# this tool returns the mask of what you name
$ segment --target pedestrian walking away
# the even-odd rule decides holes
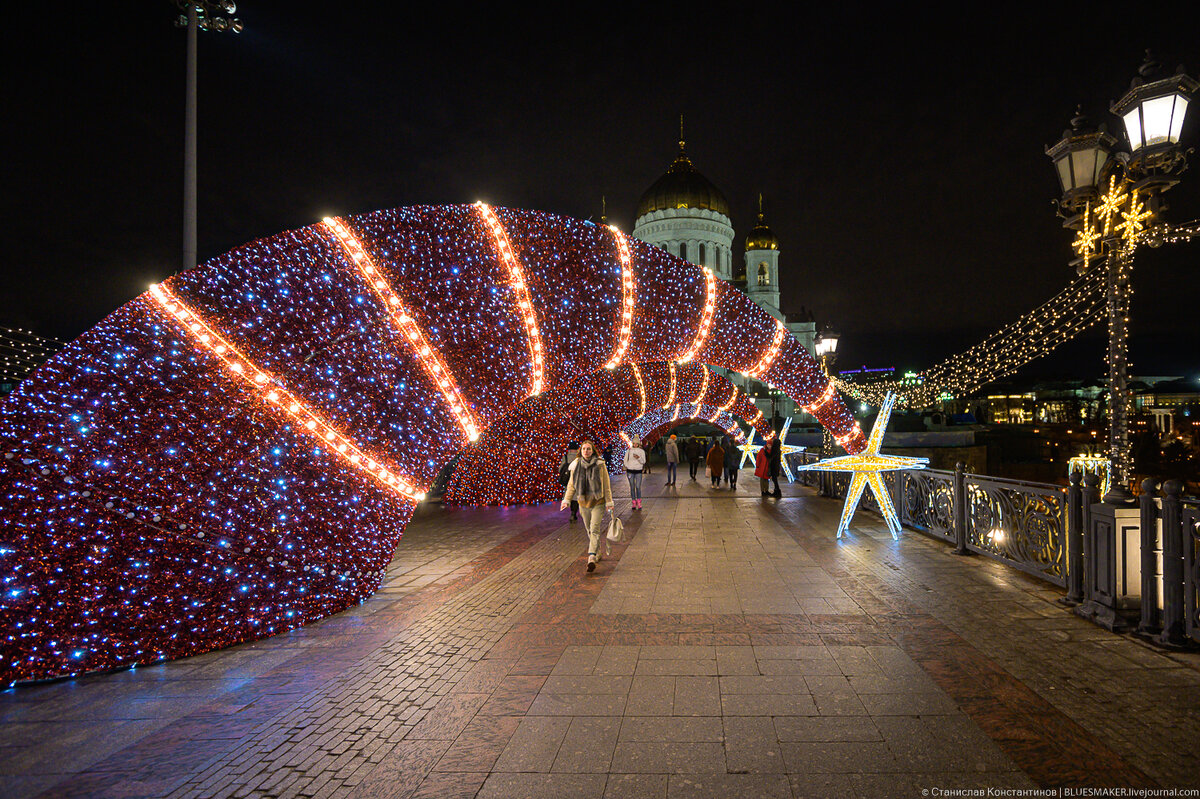
[[[588,556],[586,568],[588,572],[594,571],[597,563],[602,559],[601,544],[606,545],[604,520],[605,510],[612,510],[614,506],[609,477],[604,461],[597,451],[595,444],[589,440],[584,440],[579,447],[579,456],[568,465],[569,480],[560,506],[564,511],[574,502],[578,502],[578,509],[588,536]]]
[[[624,465],[630,488],[630,494],[632,501],[632,507],[637,510],[641,510],[643,472],[647,459],[646,453],[642,446],[641,437],[635,436],[631,438],[631,443],[625,454]]]
[[[706,462],[711,481],[711,488],[720,488],[722,476],[724,472],[725,458],[725,451],[720,442],[715,439],[713,444],[706,457]]]
[[[703,454],[703,448],[701,443],[697,437],[692,437],[686,445],[686,453],[689,461],[690,475],[690,480],[696,480],[697,470]]]
[[[729,436],[724,438],[724,448],[725,454],[724,458],[725,478],[727,484],[730,490],[736,490],[737,486],[737,481],[740,463],[741,452]]]
[[[774,483],[774,489],[773,496],[780,499],[782,495],[779,482],[779,478],[782,468],[782,443],[778,435],[770,441],[769,462],[770,475]]]
[[[569,482],[569,468],[572,462],[578,457],[580,446],[578,442],[572,441],[568,444],[559,468],[559,480],[561,485],[565,488]],[[578,520],[578,503],[572,499],[569,506],[571,511],[571,522]]]
[[[667,465],[667,479],[666,486],[675,486],[677,465],[679,460],[679,450],[676,439],[676,435],[672,434],[667,442],[664,449]]]

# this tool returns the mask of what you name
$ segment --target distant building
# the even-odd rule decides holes
[[[685,151],[685,142],[681,140],[677,157],[664,174],[642,195],[637,207],[633,236],[702,267],[707,267],[719,278],[733,284],[784,325],[809,352],[815,355],[816,324],[810,313],[787,314],[780,307],[780,247],[778,239],[765,222],[760,195],[757,224],[746,236],[742,263],[738,265],[734,250],[734,231],[728,202],[722,192],[697,170]],[[767,417],[773,410],[768,388],[755,381],[730,375],[731,380],[746,390]],[[793,402],[781,394],[776,398],[774,410],[781,417],[795,415],[798,421],[814,421],[807,413],[796,414]],[[730,370],[718,370],[728,375]]]

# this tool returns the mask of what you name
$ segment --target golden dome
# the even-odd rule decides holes
[[[779,250],[778,239],[765,222],[762,210],[762,198],[760,193],[759,200],[759,211],[756,225],[747,236],[745,247],[745,251],[758,250]]]
[[[729,205],[723,194],[706,178],[698,172],[684,151],[684,142],[680,141],[680,153],[664,175],[657,180],[642,196],[637,206],[636,219],[655,211],[685,208],[706,209],[729,217]]]

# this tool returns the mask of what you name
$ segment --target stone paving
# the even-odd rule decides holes
[[[409,527],[382,589],[362,606],[285,635],[173,663],[0,692],[0,796],[7,797],[628,797],[916,797],[939,788],[1184,788],[1200,786],[1200,656],[1165,652],[1090,625],[1056,604],[1059,591],[984,557],[953,557],[944,544],[908,531],[894,543],[879,518],[861,510],[848,537],[832,539],[841,502],[815,497],[810,489],[787,485],[783,500],[763,500],[751,478],[735,493],[682,478],[677,491],[663,488],[657,473],[649,478],[643,512],[617,501],[629,537],[590,575],[584,571],[585,538],[556,508],[422,509]]]

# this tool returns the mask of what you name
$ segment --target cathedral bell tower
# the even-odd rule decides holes
[[[757,225],[748,233],[745,245],[745,290],[748,296],[778,318],[783,319],[780,309],[779,270],[778,266],[779,254],[779,244],[776,236],[765,223],[762,207],[762,197],[760,193]]]

